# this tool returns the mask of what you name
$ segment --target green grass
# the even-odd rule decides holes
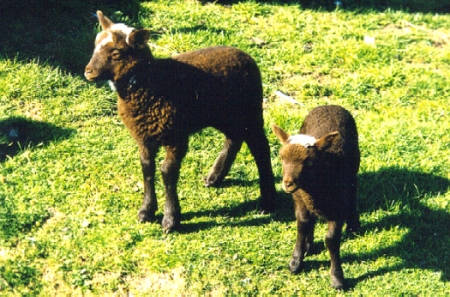
[[[195,1],[126,1],[126,5],[108,6],[102,3],[66,1],[50,9],[25,7],[5,15],[10,38],[1,40],[0,57],[0,296],[181,296],[395,296],[445,296],[450,290],[450,213],[448,180],[450,147],[450,17],[446,15],[392,11],[340,11],[304,10],[298,5],[246,1],[224,6],[211,2],[203,4]],[[272,160],[282,206],[275,214],[260,214],[255,209],[259,193],[256,167],[247,147],[243,146],[222,189],[204,188],[202,180],[221,148],[222,136],[213,129],[206,129],[191,137],[189,151],[183,163],[179,185],[179,193],[183,219],[181,231],[165,235],[158,223],[141,224],[136,221],[143,189],[136,145],[117,116],[115,104],[116,96],[105,85],[88,83],[82,76],[82,70],[90,56],[97,27],[90,15],[98,7],[113,18],[152,29],[151,48],[156,56],[166,56],[217,44],[236,46],[252,54],[261,69],[264,83],[266,128],[272,151]],[[362,230],[356,237],[343,236],[342,247],[343,268],[350,288],[337,294],[329,285],[329,256],[323,246],[326,224],[320,221],[314,238],[321,250],[306,259],[305,271],[297,275],[290,275],[287,266],[295,241],[296,231],[291,199],[279,187],[281,167],[278,157],[279,145],[268,127],[274,122],[294,133],[310,109],[323,104],[340,104],[352,112],[358,125],[362,155],[359,193]],[[162,219],[163,189],[158,173],[157,192],[159,202],[158,219]],[[300,104],[283,103],[274,93],[277,89],[291,96]],[[375,37],[375,45],[364,43],[365,36]],[[17,18],[18,10],[31,18]]]

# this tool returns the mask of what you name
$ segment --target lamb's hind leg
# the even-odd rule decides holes
[[[246,131],[245,140],[255,160],[257,166],[260,179],[259,182],[260,186],[261,198],[260,206],[262,210],[270,212],[275,209],[276,199],[276,194],[270,156],[270,150],[267,138],[266,138],[262,124],[257,126],[253,129],[249,129]]]
[[[158,149],[158,145],[151,145],[143,146],[145,145],[140,146],[140,159],[142,168],[144,183],[144,193],[143,202],[138,214],[138,218],[140,222],[154,221],[155,217],[154,215],[157,208],[157,200],[155,192],[155,157]]]
[[[342,269],[341,265],[340,252],[340,240],[342,231],[343,221],[328,221],[328,231],[326,235],[325,242],[330,255],[331,263],[330,273],[331,279],[331,284],[333,288],[338,289],[344,289],[344,278]]]
[[[166,156],[161,167],[161,172],[165,187],[166,196],[163,220],[162,221],[162,227],[165,232],[169,232],[176,228],[180,223],[181,218],[179,202],[177,192],[177,185],[181,163],[187,151],[187,140],[175,146],[166,146]]]
[[[349,198],[350,203],[349,208],[350,208],[348,220],[347,218],[347,232],[354,233],[352,232],[356,232],[359,230],[360,226],[359,214],[357,208],[357,181],[355,176],[355,179],[350,183]]]
[[[204,180],[207,187],[212,186],[212,187],[219,186],[220,184],[228,173],[235,158],[241,147],[243,140],[241,139],[233,139],[229,137],[226,137],[223,148],[219,155],[215,161],[210,171]]]

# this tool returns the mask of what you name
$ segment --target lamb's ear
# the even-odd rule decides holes
[[[289,134],[288,134],[283,130],[281,128],[274,124],[272,127],[272,130],[274,134],[275,134],[282,144],[285,144],[289,138]]]
[[[331,146],[335,140],[339,139],[340,137],[340,133],[337,131],[333,131],[322,137],[315,143],[315,147],[316,146],[318,150],[325,150]]]
[[[141,48],[146,46],[150,36],[150,32],[148,30],[144,29],[135,29],[137,30],[133,30],[128,36],[127,39],[127,43],[131,46],[135,48]]]
[[[98,10],[97,13],[98,19],[100,24],[102,28],[102,30],[106,30],[113,25],[113,23],[110,19],[103,15],[102,11]]]

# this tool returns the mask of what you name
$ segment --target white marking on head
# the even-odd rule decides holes
[[[102,39],[96,46],[94,52],[96,52],[100,51],[102,47],[111,42],[113,42],[113,37],[111,33],[110,32],[106,32],[107,34],[107,36]],[[100,37],[102,33],[101,31],[98,35],[97,33],[96,42],[98,42],[99,37]]]
[[[126,43],[129,44],[129,36],[132,31],[136,29],[132,27],[130,27],[122,23],[118,23],[113,25],[109,28],[109,30],[123,33],[126,37]]]
[[[97,34],[96,38],[96,42],[97,44],[95,48],[94,52],[97,52],[101,50],[101,48],[109,43],[114,41],[113,38],[113,33],[116,32],[124,34],[126,39],[125,40],[128,45],[129,43],[129,36],[132,31],[136,29],[135,28],[127,26],[127,25],[120,23],[116,24],[114,24],[108,29]],[[106,37],[105,35],[106,32]],[[102,38],[101,40],[99,39]]]
[[[287,143],[292,144],[299,144],[305,147],[309,147],[314,145],[316,143],[317,139],[314,137],[309,135],[303,134],[299,134],[295,135],[291,135],[288,139]]]

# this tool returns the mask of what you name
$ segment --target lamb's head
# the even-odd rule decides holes
[[[97,34],[95,41],[95,48],[92,56],[85,69],[84,75],[89,81],[98,80],[117,80],[126,72],[139,63],[147,61],[152,58],[150,50],[147,44],[149,37],[149,31],[144,29],[136,29],[120,23],[115,24],[100,11],[97,11],[98,20],[103,30]]]
[[[282,187],[285,192],[292,193],[296,191],[300,188],[313,184],[321,177],[321,172],[324,167],[324,153],[340,135],[337,131],[332,132],[318,139],[308,135],[301,134],[293,135],[289,135],[279,127],[275,125],[271,128],[282,144],[280,151],[280,156],[282,163]]]

